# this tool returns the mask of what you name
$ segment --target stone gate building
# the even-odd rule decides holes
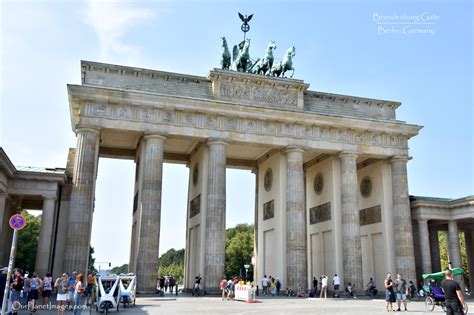
[[[42,169],[40,178],[26,170],[13,166],[4,153],[0,159],[1,183],[0,207],[7,210],[16,207],[43,209],[43,221],[36,265],[39,272],[86,271],[88,259],[98,161],[101,156],[134,160],[136,164],[135,190],[129,267],[139,277],[139,291],[154,292],[159,250],[163,162],[184,163],[190,168],[189,185],[186,235],[185,286],[191,289],[196,275],[202,275],[206,291],[216,291],[224,273],[226,202],[225,176],[227,167],[253,170],[256,179],[255,234],[255,277],[260,280],[265,273],[280,277],[283,287],[310,287],[312,276],[340,274],[344,284],[351,281],[358,290],[373,276],[381,288],[386,271],[401,272],[406,279],[416,279],[417,263],[424,272],[436,267],[436,253],[427,251],[427,221],[432,219],[425,205],[417,200],[411,213],[407,182],[408,142],[422,128],[396,119],[397,102],[309,91],[309,85],[300,80],[278,78],[214,69],[205,77],[82,61],[81,66],[82,85],[68,85],[72,130],[77,134],[77,147],[70,150],[67,169]],[[464,211],[451,215],[445,206],[441,206],[438,229],[443,229],[447,223],[456,249],[452,249],[453,264],[460,265],[459,245],[453,233],[458,230],[458,220],[472,247],[473,198],[463,200]],[[11,239],[6,210],[2,219],[2,239]],[[5,264],[9,242],[2,242],[1,260]],[[34,190],[40,184],[49,187],[47,192]],[[470,255],[470,272],[474,266]],[[437,243],[433,236],[428,241]]]

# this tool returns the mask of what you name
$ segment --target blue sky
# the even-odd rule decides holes
[[[75,136],[71,129],[66,87],[67,83],[80,84],[80,59],[206,76],[209,70],[219,65],[220,37],[224,35],[232,46],[243,38],[237,13],[254,14],[248,38],[252,38],[250,52],[253,58],[261,57],[270,39],[277,42],[276,58],[280,58],[288,46],[296,46],[295,77],[311,84],[312,90],[400,101],[402,105],[397,112],[398,119],[424,126],[419,135],[410,141],[409,184],[411,194],[454,198],[474,194],[473,171],[473,27],[472,23],[473,9],[469,1],[182,1],[35,1],[3,1],[0,6],[1,12],[0,65],[1,71],[0,143],[15,164],[21,165],[65,167],[67,148],[75,146]],[[134,171],[133,161],[100,159],[92,243],[96,249],[98,261],[111,261],[115,265],[128,262]],[[160,251],[184,247],[187,168],[182,165],[166,165],[164,171],[164,185]],[[227,170],[227,226],[253,221],[254,194],[254,176],[248,171]],[[113,223],[124,237],[111,246],[103,232],[104,225]],[[425,33],[405,34],[412,29],[420,29]],[[401,33],[388,33],[386,29],[392,29]],[[394,22],[400,24],[376,24],[381,22]]]

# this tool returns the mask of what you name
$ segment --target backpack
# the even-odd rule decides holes
[[[33,278],[31,281],[31,285],[30,286],[31,290],[37,290],[39,286],[39,283],[37,278]]]

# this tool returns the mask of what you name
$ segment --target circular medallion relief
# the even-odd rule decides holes
[[[324,178],[322,173],[320,172],[316,174],[314,181],[314,190],[317,195],[321,194],[324,186]]]
[[[265,171],[264,180],[264,187],[266,191],[270,191],[272,186],[273,176],[272,170],[273,169],[269,168]]]
[[[361,180],[360,187],[360,191],[361,195],[365,198],[367,198],[370,196],[372,189],[372,182],[370,177],[366,176]]]
[[[199,171],[199,165],[200,164],[196,163],[193,169],[192,178],[193,185],[196,186],[198,181]]]

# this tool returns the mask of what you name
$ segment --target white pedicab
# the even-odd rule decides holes
[[[108,314],[110,310],[114,309],[119,310],[120,296],[120,280],[119,276],[115,275],[108,275],[104,276],[97,276],[96,299],[97,297],[96,306],[96,310]]]
[[[128,273],[130,274],[121,274],[119,275],[120,281],[120,302],[122,302],[124,307],[125,308],[131,304],[135,305],[136,295],[136,276],[132,273]]]

